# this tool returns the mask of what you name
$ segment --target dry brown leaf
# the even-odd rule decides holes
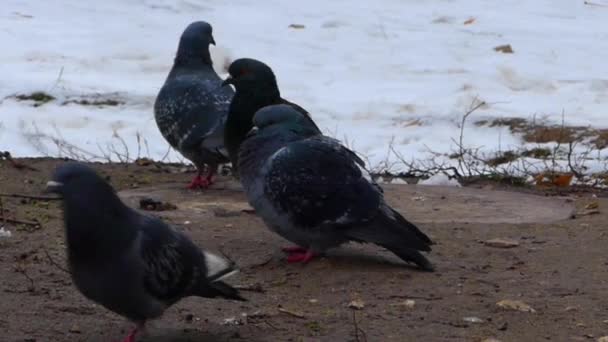
[[[511,54],[515,52],[514,51],[511,46],[510,44],[504,44],[506,45],[501,45],[494,48],[494,50],[498,52],[507,53]]]
[[[599,202],[592,202],[588,204],[585,207],[585,209],[598,209],[599,207]]]
[[[470,19],[465,20],[463,24],[465,25],[469,25],[475,22],[476,19],[473,17],[468,18]]]
[[[505,299],[507,300],[502,300],[496,303],[497,306],[504,309],[510,310],[514,310],[524,312],[528,312],[532,313],[537,312],[531,306],[522,301],[516,300],[511,300]]]

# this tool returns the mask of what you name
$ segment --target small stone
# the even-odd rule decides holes
[[[515,240],[511,239],[501,238],[494,238],[496,239],[492,239],[484,241],[484,243],[486,246],[498,248],[511,248],[519,246],[519,242]]]
[[[608,342],[608,334],[607,336],[603,336],[598,338],[596,341],[599,342]]]
[[[410,310],[414,308],[416,304],[415,300],[409,299],[408,299],[401,302],[392,304],[390,305],[393,306],[399,307],[401,308]]]
[[[227,228],[232,228],[233,226],[233,224],[232,224],[228,223],[230,224],[225,224],[224,227]]]
[[[70,333],[80,334],[81,332],[81,331],[78,325],[73,325],[69,330]]]
[[[355,299],[348,304],[348,308],[359,310],[363,309],[365,307],[365,303],[360,299]]]
[[[510,310],[514,310],[524,312],[528,312],[532,313],[537,312],[531,306],[522,301],[516,300],[510,300],[506,299],[508,300],[502,300],[496,303],[497,306],[504,309]]]
[[[222,325],[243,325],[243,321],[241,319],[234,317],[230,317],[223,320]]]
[[[465,317],[464,316],[463,321],[470,323],[483,323],[484,321],[483,319],[476,317],[470,316],[472,317]]]
[[[309,299],[309,301],[311,304],[315,304],[319,302],[318,301],[317,299]]]
[[[565,308],[564,311],[567,312],[578,311],[578,308],[573,306],[569,306]]]

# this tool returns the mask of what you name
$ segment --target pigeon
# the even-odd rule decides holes
[[[259,110],[253,118],[254,128],[246,136],[240,148],[239,157],[240,179],[250,204],[271,230],[298,246],[282,249],[289,254],[287,262],[307,262],[324,251],[350,241],[375,244],[387,249],[406,262],[413,262],[423,270],[432,271],[433,266],[420,251],[431,251],[432,240],[385,202],[380,186],[373,182],[361,159],[337,140],[323,135],[316,134],[316,127],[290,105],[272,105]]]
[[[157,125],[164,138],[187,159],[191,160],[199,171],[188,187],[192,189],[208,187],[211,183],[219,165],[230,161],[224,148],[224,126],[227,118],[229,106],[234,93],[229,87],[221,87],[222,81],[213,68],[208,45],[215,44],[211,25],[200,20],[189,25],[182,34],[173,66],[155,101],[154,112]],[[207,170],[204,176],[205,165]]]
[[[146,216],[128,207],[120,200],[112,187],[89,167],[79,163],[64,163],[56,169],[52,178],[47,184],[47,191],[61,194],[63,204],[68,262],[73,281],[80,292],[87,298],[136,323],[135,329],[125,338],[124,342],[134,342],[136,336],[144,327],[146,320],[160,317],[167,308],[185,297],[192,296],[211,298],[219,297],[234,300],[243,300],[238,291],[221,280],[237,272],[234,264],[212,253],[200,250],[187,236],[177,231],[157,218]]]
[[[241,58],[232,62],[228,69],[229,77],[223,82],[224,86],[230,84],[235,87],[236,92],[231,102],[225,129],[224,143],[231,161],[233,174],[238,175],[238,152],[240,144],[253,125],[252,120],[256,111],[268,105],[285,104],[292,107],[304,116],[320,135],[321,132],[312,119],[307,111],[298,105],[281,98],[275,75],[269,66],[257,60],[248,58]]]

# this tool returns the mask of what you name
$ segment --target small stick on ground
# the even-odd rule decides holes
[[[304,314],[297,312],[292,311],[284,308],[278,308],[278,311],[297,318],[301,318],[302,319],[306,317]]]
[[[367,342],[367,339],[365,331],[360,328],[359,329],[358,323],[356,317],[356,311],[354,310],[352,310],[353,323],[355,331],[355,341],[359,342],[362,341]],[[360,336],[360,332],[361,334],[361,339]]]
[[[21,274],[29,281],[30,285],[28,288],[28,291],[33,292],[35,289],[35,284],[33,279],[29,276],[24,268],[20,265],[16,265],[14,268],[14,269],[16,272]]]
[[[10,162],[14,168],[21,170],[24,169],[32,171],[39,171],[38,169],[16,161],[12,158],[11,154],[7,151],[0,151],[0,160],[4,159]]]
[[[260,283],[255,283],[251,284],[246,284],[234,285],[233,288],[234,288],[241,291],[247,291],[260,293],[264,293],[267,291],[265,291]]]
[[[5,217],[4,215],[0,215],[0,220],[3,220],[3,222],[7,222],[15,224],[22,224],[31,226],[36,227],[40,227],[41,225],[39,222],[22,220],[17,219],[13,219]]]
[[[61,197],[54,196],[34,195],[23,194],[13,193],[0,193],[0,197],[25,198],[24,199],[44,200],[45,201],[57,200],[61,200]]]
[[[48,252],[45,248],[42,248],[42,249],[46,256],[49,262],[54,266],[60,270],[65,272],[69,274],[71,274],[71,272],[67,269],[58,264],[56,261],[54,261]]]

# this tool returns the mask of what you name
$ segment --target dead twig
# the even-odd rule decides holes
[[[292,311],[284,308],[279,307],[278,310],[280,313],[284,313],[291,316],[302,319],[306,318],[307,317],[303,314],[299,312]]]
[[[49,262],[54,266],[60,270],[65,272],[69,274],[71,274],[71,272],[67,269],[58,264],[56,261],[54,261],[48,252],[45,248],[42,248],[42,249],[46,256]]]
[[[608,5],[604,4],[596,3],[589,1],[584,1],[585,6],[586,5],[600,7],[608,7]]]
[[[353,324],[355,331],[355,341],[359,342],[362,341],[367,342],[367,337],[365,331],[358,326],[358,322],[356,318],[356,310],[352,310]]]
[[[61,200],[61,197],[54,196],[34,195],[23,194],[13,193],[0,193],[0,197],[22,198],[26,199],[41,200],[46,201],[57,200]]]
[[[35,289],[35,285],[34,281],[27,273],[24,267],[20,265],[15,265],[14,268],[15,272],[22,274],[29,282],[31,284],[28,286],[28,290],[29,292],[33,292]]]
[[[0,220],[2,220],[5,222],[7,222],[15,224],[20,224],[27,225],[35,227],[39,227],[42,225],[38,222],[34,221],[30,221],[15,219],[8,218],[3,215],[0,215]]]
[[[251,284],[247,284],[233,285],[233,289],[234,288],[241,291],[247,291],[260,293],[264,293],[267,291],[265,291],[260,283],[255,283]]]
[[[0,160],[4,159],[11,163],[13,167],[19,170],[22,170],[39,171],[39,170],[33,167],[27,165],[23,163],[18,162],[13,159],[9,151],[0,151]]]

